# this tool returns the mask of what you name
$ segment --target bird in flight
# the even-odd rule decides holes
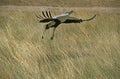
[[[44,29],[42,36],[42,40],[44,37],[43,36],[47,29],[48,31],[49,28],[53,28],[53,32],[51,38],[51,40],[53,40],[56,28],[61,24],[64,23],[68,24],[69,23],[80,23],[85,21],[89,21],[95,18],[96,16],[95,14],[93,17],[86,19],[78,19],[80,18],[70,16],[71,13],[73,13],[73,11],[66,12],[62,14],[55,16],[52,17],[51,12],[49,11],[44,11],[46,12],[42,11],[42,14],[43,16],[38,15],[40,16],[36,15],[36,16],[39,20],[40,23],[49,23],[45,25],[45,31]]]

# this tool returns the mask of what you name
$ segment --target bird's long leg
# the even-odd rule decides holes
[[[52,37],[51,35],[51,40],[53,40],[56,28],[57,27],[54,27]]]
[[[48,23],[45,27],[45,31],[44,29],[42,36],[42,40],[44,37],[43,36],[46,31],[47,30],[51,27],[48,26]]]
[[[43,32],[42,37],[42,39],[45,37],[43,36],[45,33],[47,29],[46,28]]]

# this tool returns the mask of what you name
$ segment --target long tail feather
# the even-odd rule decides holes
[[[41,17],[43,20],[44,16],[43,18],[40,14],[39,17]]]
[[[43,19],[43,17],[39,15],[39,16],[35,14],[35,16],[39,19]]]
[[[50,19],[51,17],[52,19],[52,16],[49,10]]]
[[[44,12],[42,11],[43,16],[46,18],[47,18]]]
[[[50,17],[47,11],[46,10],[46,14],[48,18]]]

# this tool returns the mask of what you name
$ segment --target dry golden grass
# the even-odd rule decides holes
[[[45,39],[41,39],[41,35],[44,29],[44,24],[40,24],[35,16],[35,14],[41,14],[39,13],[45,9],[40,8],[34,10],[34,8],[30,8],[32,9],[30,10],[15,9],[3,8],[4,7],[0,8],[0,79],[119,79],[120,77],[120,21],[119,23],[120,17],[120,12],[116,10],[102,10],[98,8],[100,10],[94,9],[96,10],[77,8],[44,8],[48,10],[52,11],[53,15],[61,13],[65,11],[65,10],[70,11],[71,9],[75,11],[72,15],[77,17],[86,18],[93,16],[95,14],[97,14],[97,18],[89,22],[84,22],[80,24],[61,24],[57,29],[54,40],[51,41],[50,39],[52,32],[52,30],[48,30],[45,35]]]
[[[120,1],[118,0],[0,0],[0,5],[16,5],[20,6],[25,5],[32,6],[30,5],[37,6],[51,6],[64,7],[62,6],[67,7],[91,7],[95,6],[100,7],[120,7]]]

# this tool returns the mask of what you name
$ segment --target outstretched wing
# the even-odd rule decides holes
[[[68,18],[67,16],[63,22],[64,23],[77,23],[81,22],[81,19],[74,17],[72,17],[68,16]]]
[[[42,10],[42,14],[43,16],[38,15],[40,16],[36,15],[36,16],[39,20],[39,22],[44,22],[42,23],[53,21],[55,19],[53,19],[50,11],[47,11],[43,12]]]
[[[88,19],[81,20],[84,21],[89,21],[95,18],[96,16],[95,14],[94,16]]]
[[[85,21],[89,21],[95,18],[96,16],[95,14],[94,16],[88,19],[83,19],[85,20],[74,17],[71,17],[69,15],[63,23],[79,23]]]
[[[39,18],[39,22],[43,22],[44,23],[52,21],[57,21],[55,20],[61,17],[65,17],[70,15],[73,11],[66,12],[62,14],[52,17],[51,13],[52,12],[48,11],[43,12],[42,10],[42,14],[43,16],[38,15],[40,16],[38,16],[36,15],[37,18]]]
[[[52,21],[54,21],[54,19],[50,18],[44,18],[46,19],[42,19],[38,22],[43,22],[44,23]]]

